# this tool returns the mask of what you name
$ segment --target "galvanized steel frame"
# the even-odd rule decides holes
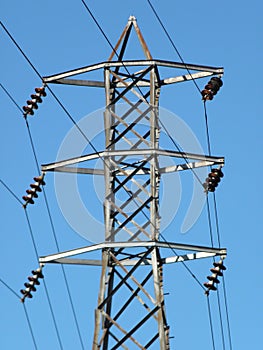
[[[55,254],[39,258],[40,263],[53,263],[94,265],[101,266],[101,276],[97,307],[95,313],[95,326],[92,349],[130,349],[131,343],[133,348],[148,349],[155,345],[158,339],[160,350],[170,350],[169,333],[164,304],[163,281],[163,265],[166,264],[226,254],[226,249],[183,245],[167,242],[160,242],[159,185],[161,175],[170,172],[192,169],[198,167],[224,163],[225,158],[163,150],[159,148],[158,102],[161,86],[210,76],[223,74],[223,68],[211,67],[173,62],[153,59],[138,26],[135,18],[131,16],[108,61],[42,78],[45,84],[51,83],[98,87],[105,89],[106,107],[104,115],[105,135],[105,151],[48,164],[42,166],[42,171],[55,171],[99,175],[103,175],[105,179],[104,219],[105,223],[105,242],[95,245]],[[123,60],[124,55],[132,27],[135,29],[146,59],[142,60]],[[120,320],[125,313],[129,319],[129,306],[136,298],[145,314],[140,318],[127,330]],[[196,71],[190,74],[161,78],[157,68],[163,67]],[[72,165],[97,158],[103,159],[104,169],[99,169],[72,167]],[[159,167],[159,156],[183,158],[187,163],[166,167]],[[104,80],[73,79],[70,77],[103,69]],[[102,260],[71,258],[73,256],[96,250],[102,250]],[[146,340],[141,331],[150,321],[156,325],[154,334]],[[184,250],[185,254],[162,257],[160,251],[165,248]],[[118,292],[127,287],[129,295],[121,304],[116,307]],[[148,126],[147,132],[141,135],[137,128],[142,119]],[[117,106],[119,101],[123,101],[130,107],[120,115]],[[139,278],[135,275],[145,265],[144,275]],[[117,237],[125,233],[129,238],[123,242]],[[129,147],[124,149],[119,146],[124,140]],[[131,214],[129,207],[131,203],[135,204],[135,208]],[[136,72],[128,73],[134,67],[140,67]],[[134,103],[130,97],[131,93],[138,101]],[[117,198],[120,192],[122,197],[122,204]],[[117,60],[112,60],[120,48]],[[137,162],[131,161],[131,157],[138,157]],[[141,176],[143,183],[137,180]],[[151,288],[145,286],[151,282]],[[142,109],[144,103],[148,108]],[[188,163],[188,159],[196,160]],[[136,186],[135,191],[130,185]],[[134,120],[133,113],[137,113]]]

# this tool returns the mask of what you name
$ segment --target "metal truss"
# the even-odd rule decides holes
[[[166,316],[163,288],[163,264],[227,254],[225,249],[183,245],[159,241],[160,228],[159,191],[161,176],[171,172],[218,164],[223,166],[225,158],[163,150],[159,148],[160,131],[158,110],[160,90],[161,86],[210,76],[223,74],[223,68],[218,68],[172,62],[153,59],[149,51],[134,17],[130,18],[108,61],[43,78],[45,84],[51,83],[98,87],[105,88],[106,106],[104,114],[105,136],[105,150],[103,151],[42,166],[42,171],[55,171],[99,175],[104,176],[105,184],[104,217],[105,223],[105,241],[97,245],[77,249],[40,258],[40,263],[58,263],[92,265],[102,266],[97,308],[95,312],[95,326],[92,349],[153,349],[169,350],[169,328]],[[132,28],[134,28],[145,56],[145,60],[123,60],[125,51]],[[195,71],[191,74],[168,77],[161,77],[159,67],[173,69],[187,69]],[[71,77],[90,72],[95,70],[103,70],[103,80],[72,79]],[[165,167],[160,166],[160,156],[184,159],[186,163]],[[79,259],[70,257],[101,249],[102,255],[101,260]],[[81,163],[87,162],[99,158],[103,159],[103,168],[97,169],[72,166]],[[183,250],[185,254],[161,257],[162,250],[168,248]],[[117,60],[114,59],[118,50]]]

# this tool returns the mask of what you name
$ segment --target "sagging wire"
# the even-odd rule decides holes
[[[204,286],[203,285],[193,273],[189,267],[188,267],[184,261],[180,261],[184,267],[185,267],[188,272],[194,279],[203,290],[205,290]],[[176,256],[178,257],[179,256],[176,251],[169,243],[161,233],[159,234],[163,241],[168,244],[168,245],[171,250],[175,255]]]
[[[230,323],[229,312],[228,307],[226,286],[224,277],[224,275],[222,280],[223,282],[223,290],[225,303],[225,307],[227,323],[228,334],[230,350],[232,350],[232,341],[231,330]]]
[[[22,205],[23,205],[23,203],[20,199],[11,189],[1,178],[0,181],[0,182],[13,197],[17,201]]]
[[[80,331],[80,328],[77,319],[76,313],[73,302],[71,294],[69,287],[69,284],[66,275],[65,269],[63,265],[61,265],[62,272],[71,307],[75,324],[76,324],[77,331],[80,341],[82,349],[84,349],[84,345]],[[51,227],[56,247],[59,252],[59,246],[57,237],[53,221],[44,186],[42,186],[43,193],[44,195],[44,199],[46,206]],[[29,124],[27,118],[25,118],[26,125],[31,146],[34,158],[36,164],[37,170],[40,174],[40,168],[32,135]],[[10,93],[6,90],[2,84],[1,85],[1,86],[13,103],[16,105],[20,112],[23,112]],[[18,197],[16,197],[14,193],[3,183],[7,189],[11,192],[13,196],[15,196],[17,200],[19,200],[20,204],[24,205],[23,204]],[[31,237],[34,247],[35,251],[37,251],[36,246],[36,244],[32,233]],[[31,234],[32,232],[31,226],[30,229]],[[29,221],[28,219],[28,223],[30,224]]]
[[[224,275],[223,278],[222,282],[223,286],[223,290],[225,309],[227,324],[227,328],[229,344],[231,350],[232,350],[232,341],[230,324],[228,306],[227,296]],[[218,245],[221,246],[220,232],[219,227],[219,220],[217,207],[216,196],[215,192],[213,192],[213,199],[214,209],[215,221],[217,237]],[[211,154],[211,145],[209,131],[208,117],[206,105],[206,100],[204,100],[204,116],[206,129],[207,145],[209,154]],[[207,209],[209,224],[210,236],[211,242],[213,242],[211,230],[212,230],[211,217],[208,195],[207,196]],[[218,304],[219,310],[221,329],[222,335],[223,337],[223,325],[221,309],[221,304],[220,300],[219,291],[217,291]],[[224,337],[223,339],[222,337],[223,342],[224,350],[225,348]]]
[[[190,71],[187,66],[182,56],[177,48],[175,44],[164,25],[160,17],[152,4],[150,0],[147,0],[148,3],[153,12],[166,35],[171,44],[178,56],[191,78],[193,82],[200,94],[201,94],[201,91]]]
[[[212,317],[210,304],[209,295],[207,295],[207,305],[208,309],[209,321],[211,336],[212,343],[213,349],[214,350],[216,349],[215,346],[214,332],[213,327]]]
[[[38,348],[35,337],[34,335],[32,326],[30,320],[27,310],[26,306],[23,302],[23,306],[25,314],[27,321],[31,336],[34,346],[35,350],[39,349]]]
[[[217,301],[219,316],[220,325],[221,335],[223,350],[225,350],[225,336],[224,332],[223,321],[221,305],[221,301],[220,296],[219,289],[216,290],[217,297]],[[213,230],[212,226],[212,222],[210,206],[208,195],[208,191],[206,194],[206,199],[207,217],[208,221],[209,231],[211,246],[214,247]],[[208,150],[210,156],[211,154],[211,150],[209,134],[208,121],[206,109],[205,110],[205,114],[206,126],[207,136]],[[217,231],[218,240],[218,244],[220,242],[220,238],[219,231]],[[213,196],[215,199],[215,194],[213,191]],[[213,261],[215,262],[215,260],[213,257]],[[205,103],[204,101],[204,105],[205,107]],[[218,229],[218,224],[217,227]]]
[[[209,155],[211,155],[211,148],[209,132],[208,124],[208,120],[206,106],[206,101],[213,99],[213,97],[217,92],[222,85],[222,81],[219,80],[219,78],[214,78],[215,83],[210,85],[216,85],[209,87],[215,88],[211,90],[205,90],[201,91],[197,84],[195,80],[191,75],[190,71],[188,70],[186,65],[186,68],[194,83],[198,91],[202,94],[204,102],[204,110],[206,130],[208,150]],[[180,59],[183,64],[185,64],[183,59],[180,53],[176,47],[171,37],[165,27],[157,12],[153,6],[150,0],[147,1],[151,8],[164,31]],[[228,327],[228,331],[229,341],[231,349],[232,349],[231,335],[230,328],[228,311],[226,293],[224,279],[223,280],[224,298],[225,302],[226,314]],[[215,193],[213,193],[214,205],[216,225],[218,244],[220,247],[220,237],[218,219],[218,215],[216,201]],[[224,336],[222,318],[221,306],[219,294],[217,292],[220,320],[222,337],[223,347],[225,350]],[[212,227],[210,211],[208,199],[207,197],[208,218],[211,244],[213,245]],[[214,339],[213,335],[211,315],[209,314],[211,327],[213,347],[215,347],[214,343]],[[210,312],[210,306],[208,301],[209,312]],[[209,83],[213,83],[211,78]]]
[[[26,308],[25,304],[23,304],[23,307],[27,322],[31,337],[32,341],[34,345],[35,350],[37,350],[38,349],[36,341],[33,330],[31,322]],[[20,295],[9,285],[1,278],[0,277],[0,282],[16,297],[19,299],[20,299]]]
[[[35,349],[37,349],[36,339],[35,338],[30,320],[27,310],[24,303],[23,302],[24,311],[26,316],[27,322],[30,332],[31,336]],[[2,184],[8,191],[17,202],[22,205],[23,204],[21,200],[19,198],[10,188],[4,181],[0,179],[0,181]],[[20,295],[1,278],[0,277],[0,282],[14,295],[20,300]],[[36,246],[34,238],[33,237],[33,243],[34,249],[36,252]],[[30,233],[32,233],[31,229],[31,225],[30,228]]]
[[[51,315],[54,325],[57,337],[60,347],[60,349],[63,349],[62,343],[58,329],[58,328],[50,298],[47,287],[45,282],[44,280],[44,284],[45,292],[47,297],[48,303],[50,309]],[[36,258],[38,262],[38,251],[35,239],[33,233],[33,232],[29,218],[26,208],[27,207],[24,207],[24,211],[26,218],[26,220],[28,227],[31,239],[36,257]],[[2,184],[15,199],[23,206],[23,203],[18,197],[3,180],[0,179],[0,181]],[[14,99],[8,91],[4,88],[2,84],[1,85],[1,86],[6,93],[19,110],[22,111],[18,104],[16,103]]]
[[[20,299],[20,295],[11,287],[10,286],[10,285],[5,282],[2,278],[0,278],[0,282],[12,293],[19,299]]]
[[[22,109],[18,104],[13,98],[12,96],[2,84],[0,82],[0,85],[3,90],[14,104],[18,109],[21,113],[23,113]]]
[[[47,298],[48,303],[51,314],[57,337],[58,342],[61,350],[63,350],[62,341],[59,332],[58,327],[55,316],[53,308],[49,294],[45,280],[43,280],[44,287]],[[27,212],[27,208],[25,207],[24,206],[24,211],[26,218],[27,223],[29,230],[29,231],[33,245],[37,261],[39,256],[36,242],[35,241],[32,228],[31,223],[29,219],[29,216]]]

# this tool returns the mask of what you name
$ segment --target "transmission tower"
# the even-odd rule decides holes
[[[41,166],[43,172],[54,171],[104,176],[105,182],[104,216],[105,226],[105,238],[103,242],[64,252],[56,253],[39,259],[41,264],[53,263],[91,265],[101,266],[101,275],[97,306],[95,312],[95,324],[92,349],[156,349],[169,350],[169,327],[166,314],[163,287],[163,266],[167,264],[201,258],[226,255],[226,249],[181,244],[159,240],[160,228],[159,188],[161,177],[170,172],[182,171],[200,167],[217,165],[223,167],[224,158],[159,149],[160,132],[158,103],[161,86],[217,75],[223,75],[223,68],[218,68],[153,59],[135,19],[131,16],[114,49],[107,61],[43,78],[44,84],[63,84],[101,88],[105,88],[106,104],[104,115],[105,150]],[[133,28],[146,58],[138,60],[124,60],[125,52]],[[72,77],[92,72],[102,70],[105,78],[101,81],[74,78]],[[193,73],[162,78],[160,71],[166,67],[169,72],[183,69]],[[160,157],[177,158],[183,163],[179,165],[160,167]],[[101,251],[101,259],[97,260],[75,257],[86,253]],[[99,158],[104,162],[101,169],[89,167],[88,162]],[[183,252],[179,255],[161,255],[165,251],[172,253],[170,249]],[[87,167],[80,167],[76,165],[85,163]]]

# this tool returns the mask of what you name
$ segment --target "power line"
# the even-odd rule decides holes
[[[80,327],[78,322],[76,313],[75,308],[73,302],[72,296],[70,290],[69,285],[64,266],[65,265],[61,264],[61,268],[64,280],[65,283],[68,296],[71,307],[72,312],[79,339],[82,349],[84,350],[84,345],[80,330]],[[49,218],[56,246],[56,247],[59,252],[59,246],[57,238],[53,221],[51,214],[50,208],[48,203],[46,193],[43,188],[44,197]]]
[[[25,119],[27,130],[30,142],[30,143],[32,150],[33,154],[37,169],[37,170],[40,175],[40,170],[39,163],[37,157],[36,151],[34,145],[32,136],[29,124],[27,119]],[[44,187],[43,188],[44,190]]]
[[[89,14],[92,18],[96,25],[97,26],[104,37],[105,39],[108,43],[112,49],[115,53],[116,54],[117,54],[113,46],[108,38],[106,34],[98,22],[93,14],[84,0],[81,0],[82,3],[88,12]]]
[[[220,323],[221,335],[223,350],[225,350],[225,339],[222,314],[221,306],[221,302],[219,293],[219,289],[216,290],[217,298],[217,302],[219,315]],[[207,213],[209,228],[210,238],[211,242],[211,246],[214,247],[212,224],[210,208],[208,195],[206,195]],[[215,262],[215,260],[213,257],[213,261]]]
[[[232,340],[230,324],[229,313],[228,309],[227,294],[225,282],[224,275],[223,278],[223,288],[225,304],[226,316],[227,322],[228,334],[230,350],[232,350]]]
[[[43,280],[44,287],[47,298],[48,303],[52,318],[56,333],[59,344],[60,345],[60,349],[63,350],[62,342],[61,339],[58,328],[54,312],[51,302],[49,294],[45,280]],[[24,211],[30,234],[33,245],[37,260],[38,262],[38,251],[36,243],[34,237],[32,228],[27,211],[27,209],[28,208],[24,207]]]
[[[228,301],[226,287],[224,275],[223,274],[222,280],[223,278],[223,291],[225,308],[227,324],[228,337],[229,341],[230,350],[232,350],[232,339],[231,332],[229,315],[228,306]],[[217,208],[216,197],[215,193],[213,193],[214,205],[215,212],[216,228],[217,233],[218,241],[219,246],[221,246],[220,242],[219,223],[218,212]]]
[[[202,284],[198,279],[193,273],[190,268],[186,265],[184,261],[179,262],[183,264],[183,265],[189,273],[196,281],[203,290],[205,290],[204,286]],[[173,248],[161,233],[160,232],[160,237],[162,238],[165,243],[167,243],[172,252],[178,257],[178,255],[174,248]]]
[[[32,327],[28,313],[26,307],[24,303],[22,303],[23,307],[26,317],[26,318],[30,333],[34,346],[35,349],[37,350],[37,346],[35,338]],[[1,278],[0,277],[0,282],[17,298],[20,300],[20,295],[8,284]]]
[[[22,109],[17,103],[12,96],[2,84],[0,82],[0,85],[3,90],[14,104],[18,109],[20,111],[23,113],[23,110]]]
[[[42,81],[42,78],[39,72],[38,71],[29,59],[25,54],[23,50],[20,47],[14,38],[2,22],[1,20],[0,23],[0,24],[13,43],[14,43],[17,48],[26,60],[31,67]]]
[[[31,336],[34,346],[36,350],[38,349],[36,342],[35,336],[34,335],[32,326],[30,320],[26,307],[25,303],[22,303],[26,317],[27,321]]]
[[[82,349],[84,350],[84,344],[82,338],[78,321],[71,294],[64,266],[62,265],[61,264],[61,268],[69,300],[72,312],[79,339],[81,346]],[[44,186],[42,189],[43,189],[44,199],[51,227],[52,232],[56,247],[59,252],[59,246],[57,236],[55,229],[54,223],[52,218],[50,209],[46,193]],[[30,129],[27,119],[25,119],[29,137],[31,146],[38,171],[40,174],[40,169],[35,147]]]
[[[214,209],[215,215],[216,230],[218,243],[219,248],[221,245],[220,233],[219,228],[219,222],[217,206],[216,199],[216,195],[214,191],[213,196]]]
[[[0,278],[0,282],[12,293],[19,299],[20,299],[20,295],[18,295],[18,293],[11,287],[10,286],[10,285],[5,282],[2,278]]]
[[[184,154],[185,154],[180,148],[174,140],[169,131],[161,120],[160,118],[159,121],[161,125],[167,134],[169,138],[178,151],[183,157],[183,158],[187,164],[188,166],[189,164],[189,162],[187,158]],[[192,167],[188,167],[192,172],[193,174],[196,178],[199,183],[203,188],[203,183],[197,174]]]
[[[208,118],[206,106],[206,101],[204,101],[204,115],[205,119],[206,133],[207,141],[208,153],[210,157],[211,155],[211,150],[210,137],[209,133]]]
[[[207,211],[207,215],[209,230],[210,239],[212,248],[214,247],[213,234],[212,225],[211,214],[209,200],[208,195],[206,195],[206,203]]]
[[[164,31],[172,46],[176,52],[179,57],[179,58],[185,67],[185,68],[190,76],[197,89],[200,93],[201,95],[201,91],[196,82],[190,71],[187,66],[182,56],[177,48],[175,44],[164,25],[160,17],[152,4],[150,0],[147,0],[148,3],[156,17],[159,23]]]
[[[28,227],[30,235],[34,250],[36,257],[37,262],[38,260],[38,251],[35,239],[33,233],[32,227],[30,222],[26,207],[24,207],[24,211]]]
[[[210,304],[209,295],[207,295],[207,305],[208,309],[209,321],[211,336],[212,343],[213,349],[214,350],[215,350],[215,341],[214,336],[213,325],[212,320],[211,309]]]
[[[195,80],[192,76],[181,55],[174,43],[174,42],[169,34],[160,18],[152,4],[150,0],[147,1],[164,31],[169,40],[181,61],[185,66],[195,85],[199,92],[202,93],[198,86]],[[205,119],[206,131],[208,150],[209,156],[211,156],[211,146],[209,132],[208,123],[208,119],[206,107],[206,101],[204,101],[204,111]],[[217,295],[219,312],[221,328],[221,332],[223,345],[223,349],[225,349],[224,333],[223,328],[222,316],[220,299],[218,290]],[[215,213],[216,227],[218,243],[220,247],[220,237],[218,221],[218,217],[215,193],[214,194],[214,205]],[[208,196],[207,197],[207,204],[208,218],[210,237],[211,243],[213,248],[212,227],[210,209],[209,205]],[[227,305],[225,286],[224,284],[224,296],[226,308],[226,312],[228,327],[229,338],[231,349],[232,349],[230,329],[228,312]],[[208,298],[208,305],[209,315],[211,330],[213,346],[214,350],[215,348],[214,339],[212,325],[211,313],[210,306]]]
[[[73,303],[72,297],[69,289],[69,285],[67,279],[65,271],[64,266],[61,266],[62,271],[70,303],[72,309],[73,315],[81,345],[82,349],[84,349],[84,346],[80,331],[80,328],[78,323],[76,314]],[[26,60],[37,75],[42,79],[41,75],[18,44],[14,38],[4,25],[2,22],[0,22],[1,26]],[[83,132],[54,93],[49,86],[48,88],[53,96],[67,114],[84,137],[91,146],[98,155],[99,153]],[[32,136],[28,122],[26,117],[25,119],[28,133],[34,157],[38,171],[40,172],[40,169],[34,145]],[[57,239],[54,227],[44,188],[43,187],[43,191],[46,205],[51,226],[57,249],[59,250],[58,242]],[[3,85],[1,84],[2,88],[11,100],[22,113],[23,113],[22,109],[18,105],[15,100]],[[26,211],[27,221],[29,226],[31,237],[36,254],[38,259],[36,244],[33,235],[29,220]],[[15,195],[0,179],[2,183],[17,200],[19,200],[20,204],[23,204],[21,200],[17,197]],[[62,346],[60,338],[59,337],[59,341],[61,348]],[[55,323],[56,330],[58,334],[57,326]],[[54,315],[53,310],[52,311],[52,315]],[[50,298],[48,297],[48,298],[50,302]]]
[[[97,26],[111,48],[116,55],[119,60],[119,56],[111,42],[107,36],[105,32],[100,25],[84,0],[81,0],[81,1],[85,7],[91,17]],[[189,164],[188,160],[185,156],[184,153],[177,144],[172,137],[168,130],[165,126],[163,122],[159,119],[159,121],[161,125],[164,129],[170,139],[178,151],[183,157],[187,164]],[[196,173],[193,168],[189,168],[193,173],[196,178],[203,188],[203,184],[202,182]],[[121,63],[130,77],[134,81],[135,79],[130,73],[122,59]],[[181,57],[182,62],[186,67],[187,70],[189,74],[192,78],[194,82],[195,82],[189,70],[184,62],[182,58]],[[135,85],[136,87],[143,97],[143,93],[140,87],[136,84]],[[150,107],[150,103],[146,100],[145,101]],[[197,87],[200,92],[201,92],[199,88]]]
[[[10,188],[1,178],[0,181],[0,182],[7,190],[12,196],[17,201],[22,205],[23,205],[23,203],[19,198]]]
[[[219,312],[219,319],[220,323],[221,335],[223,350],[227,349],[225,347],[225,339],[223,323],[222,313],[221,306],[221,302],[220,298],[219,289],[217,289],[217,301]]]
[[[225,339],[223,323],[221,305],[220,294],[219,296],[219,291],[218,288],[216,292],[217,296],[217,301],[219,316],[220,323],[221,335],[223,350],[225,350]],[[208,195],[208,193],[207,192],[206,197],[207,216],[209,228],[209,232],[211,244],[212,247],[214,247],[213,233],[210,206]],[[208,122],[208,118],[206,108],[206,104],[204,100],[204,105],[206,128],[207,142],[209,155],[211,155],[211,150],[209,133]],[[217,231],[218,243],[220,242],[219,227],[217,222]],[[214,209],[216,209],[215,195],[213,196],[214,200]],[[215,210],[215,212],[217,218],[217,213]],[[215,259],[213,258],[213,259],[215,263]]]

